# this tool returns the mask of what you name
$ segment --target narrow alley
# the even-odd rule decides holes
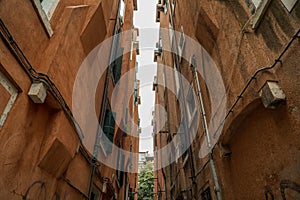
[[[181,0],[0,0],[0,200],[206,200],[300,200],[300,4],[300,0],[239,0],[233,1]]]

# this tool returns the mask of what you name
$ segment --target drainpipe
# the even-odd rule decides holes
[[[216,194],[217,198],[217,200],[222,200],[222,196],[221,191],[216,172],[215,166],[211,149],[211,140],[208,128],[205,110],[200,86],[199,81],[198,75],[194,65],[191,65],[191,69],[196,83],[197,95],[200,105],[201,115],[203,123],[202,122],[205,135],[206,142],[207,148],[209,152],[209,164],[212,177],[214,185],[214,190]]]
[[[105,109],[107,104],[108,88],[112,69],[111,68],[111,64],[116,54],[115,42],[115,34],[118,32],[117,27],[119,20],[119,15],[121,3],[119,2],[123,0],[119,0],[117,13],[116,14],[115,24],[113,33],[112,44],[110,52],[109,66],[106,73],[104,89],[103,98],[101,106],[101,109],[99,117],[99,121],[100,125],[102,125],[104,121],[105,113]],[[97,159],[100,146],[101,134],[100,130],[102,129],[98,126],[97,130],[92,159],[91,162],[91,171],[89,181],[89,187],[88,195],[90,199],[91,197],[91,191],[93,182],[93,178],[95,173],[96,168],[98,167],[97,163]]]

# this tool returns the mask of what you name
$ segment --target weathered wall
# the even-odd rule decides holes
[[[0,199],[19,199],[23,197],[37,199],[51,199],[55,197],[70,199],[83,199],[88,196],[90,176],[90,157],[83,149],[77,135],[67,117],[51,94],[48,92],[45,104],[34,104],[27,95],[32,82],[2,39],[0,45],[0,70],[18,91],[18,95],[0,132],[1,157],[0,168],[2,172],[0,176]],[[116,16],[118,1],[101,1],[97,0],[77,1],[61,0],[50,22],[54,34],[50,38],[47,34],[32,1],[28,0],[20,2],[4,0],[0,2],[0,16],[24,54],[35,69],[49,75],[70,107],[72,103],[72,92],[75,79],[80,66],[90,51],[105,39],[111,36],[113,32]],[[93,182],[101,192],[104,187],[104,178],[107,178],[107,192],[103,192],[103,199],[110,199],[118,189],[115,183],[111,183],[111,175],[116,172],[101,165],[98,172],[94,174]],[[101,78],[97,90],[96,111],[99,115],[102,101],[104,78]],[[9,98],[8,94],[1,84],[0,110],[1,114]],[[127,26],[132,28],[132,21],[133,3],[129,1]],[[111,81],[110,90],[112,91],[114,86]],[[101,61],[108,63],[108,57]],[[135,142],[136,149],[139,143]]]
[[[299,41],[297,38],[282,58],[281,62],[272,70],[259,74],[246,91],[225,122],[221,137],[215,148],[213,155],[216,163],[217,172],[224,199],[261,199],[265,197],[266,188],[274,194],[276,199],[281,199],[280,183],[291,186],[292,182],[299,184],[298,173],[294,170],[297,165],[299,153],[298,148],[299,111],[299,70],[297,66],[299,62]],[[290,14],[279,0],[271,1],[261,22],[255,31],[251,27],[252,17],[250,11],[244,1],[202,1],[177,1],[173,18],[175,29],[179,32],[182,25],[185,34],[194,39],[202,45],[212,58],[220,72],[226,89],[227,112],[247,82],[255,71],[260,68],[272,65],[294,33],[300,28],[299,10],[300,6],[299,0]],[[216,198],[213,192],[213,184],[209,167],[205,164],[208,158],[200,159],[199,155],[200,145],[204,140],[202,125],[200,121],[198,133],[192,145],[196,185],[194,187],[191,179],[192,173],[191,166],[189,166],[190,156],[184,165],[184,176],[176,180],[180,182],[187,181],[187,188],[193,188],[187,198],[192,198],[192,194],[197,199],[201,199],[200,195],[208,184],[211,188],[212,198]],[[287,97],[286,104],[280,106],[274,110],[264,108],[259,97],[259,91],[267,79],[277,81]],[[208,91],[204,81],[214,77],[203,77],[199,75],[201,88],[208,120],[213,115],[209,96],[212,91]],[[184,60],[180,65],[182,74],[195,85],[188,61]],[[220,144],[227,146],[231,151],[231,156],[225,159],[221,155]],[[167,59],[167,53],[164,52],[163,61],[157,60],[173,68],[173,59]],[[161,11],[160,25],[165,28],[169,21]],[[176,198],[183,189],[182,186],[176,186],[172,191]],[[285,196],[294,199],[299,198],[298,194],[288,191]],[[179,173],[181,162],[173,163],[174,173]],[[169,102],[169,115],[174,115],[175,106]],[[184,54],[187,59],[194,53],[187,47]],[[196,56],[197,64],[205,63],[202,58]],[[170,126],[176,123],[176,119],[170,117]],[[161,146],[167,145],[167,140],[159,141]],[[163,103],[162,93],[156,93]],[[280,181],[284,180],[291,181],[286,183]],[[164,40],[163,47],[167,45]],[[167,96],[172,98],[172,93]],[[172,80],[168,80],[171,85]]]

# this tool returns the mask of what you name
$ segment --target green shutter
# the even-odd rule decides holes
[[[124,177],[125,163],[125,156],[123,153],[121,156],[121,161],[120,174],[119,181],[121,187],[123,184]]]
[[[112,146],[114,137],[115,123],[115,119],[116,113],[111,111],[112,110],[107,109],[106,111],[104,123],[103,130],[103,132],[106,137],[102,138],[102,142],[106,151],[106,152],[111,153],[112,151]]]
[[[119,81],[121,74],[122,64],[122,60],[123,56],[124,48],[119,48],[118,51],[117,55],[120,56],[114,61],[113,70],[113,74],[115,83],[117,83]]]

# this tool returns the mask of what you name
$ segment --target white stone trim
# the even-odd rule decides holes
[[[261,21],[271,1],[272,0],[264,0],[262,1],[261,1],[257,9],[256,10],[255,14],[253,15],[252,22],[252,29],[256,30],[255,29],[259,26],[259,24]]]
[[[50,18],[49,19],[43,8],[40,2],[40,0],[31,0],[39,16],[40,20],[43,24],[44,28],[50,38],[53,34],[53,31],[51,27],[50,21],[49,20],[51,17],[53,13],[50,16],[49,14]]]
[[[48,20],[50,20],[60,0],[43,0],[41,4],[42,7],[45,12],[46,16],[47,16]]]
[[[4,74],[0,72],[0,82],[3,87],[7,90],[10,95],[10,99],[8,101],[6,106],[1,114],[0,119],[0,129],[2,128],[7,117],[16,99],[18,94],[18,90],[13,85],[5,76]]]
[[[296,4],[298,0],[281,0],[281,1],[285,7],[290,13]]]

